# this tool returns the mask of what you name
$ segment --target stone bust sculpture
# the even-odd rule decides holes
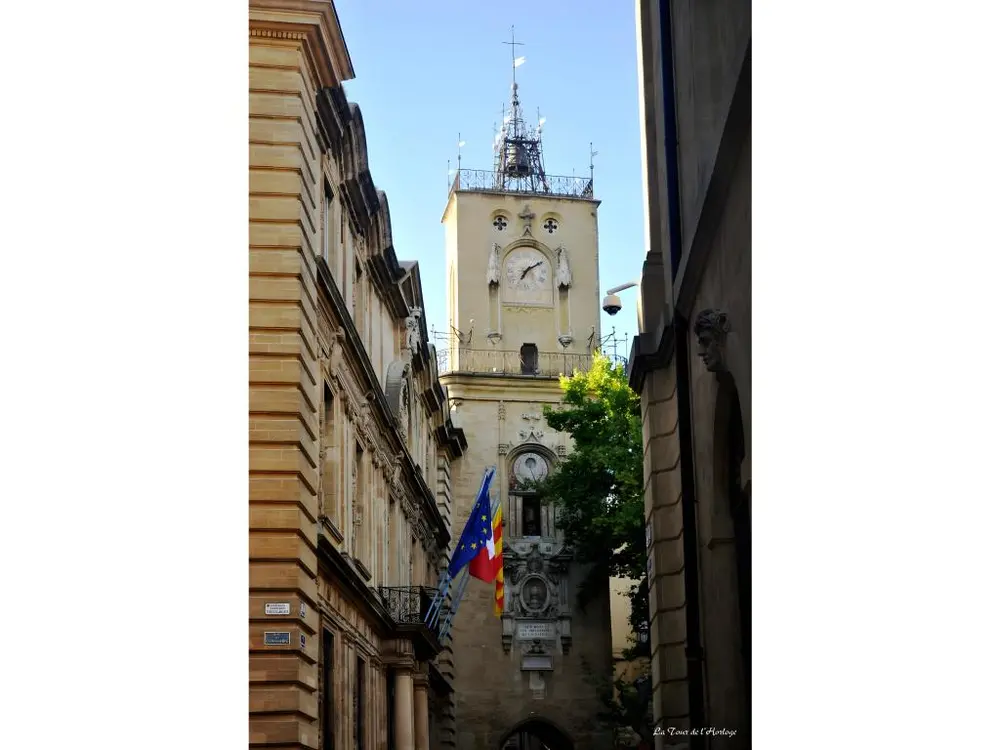
[[[525,603],[528,608],[532,610],[541,610],[545,604],[546,594],[544,584],[536,578],[528,582],[525,587]]]
[[[707,309],[702,311],[696,316],[693,327],[698,346],[698,355],[702,360],[707,370],[714,373],[726,372],[728,368],[725,361],[725,349],[726,337],[730,330],[730,324],[726,313],[715,309]]]

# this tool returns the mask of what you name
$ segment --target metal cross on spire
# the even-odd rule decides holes
[[[516,86],[516,68],[520,64],[524,62],[524,58],[516,58],[516,53],[515,46],[524,46],[523,43],[515,41],[514,27],[512,24],[511,29],[511,42],[502,42],[505,44],[510,45],[511,49],[512,63],[512,81]]]

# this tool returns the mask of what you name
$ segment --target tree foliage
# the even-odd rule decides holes
[[[623,367],[600,355],[595,355],[591,370],[560,379],[564,394],[563,403],[557,408],[546,407],[544,412],[549,428],[569,433],[574,441],[573,451],[538,488],[542,500],[558,506],[558,525],[579,559],[593,564],[596,578],[622,577],[641,581],[645,573],[642,443],[639,397],[629,387]]]
[[[590,370],[561,378],[563,401],[558,407],[543,410],[549,428],[571,434],[574,449],[537,489],[542,500],[558,507],[557,524],[578,560],[592,566],[577,595],[583,608],[597,593],[608,591],[601,583],[614,576],[640,582],[629,593],[631,608],[630,622],[634,633],[648,618],[648,591],[646,583],[641,412],[639,396],[629,387],[623,365],[613,365],[609,359],[596,353]],[[598,718],[611,725],[631,727],[645,739],[652,739],[647,717],[649,701],[648,678],[631,684],[608,676],[601,679],[600,696],[607,710]]]

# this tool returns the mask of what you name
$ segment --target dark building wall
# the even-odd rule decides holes
[[[750,40],[751,5],[744,0],[674,0],[670,3],[673,34],[673,56],[679,165],[682,242],[686,253],[690,247],[712,173],[746,48]]]
[[[656,747],[749,748],[748,580],[751,430],[751,249],[750,245],[751,155],[749,90],[750,4],[733,0],[637,0],[649,240],[640,293],[640,331],[630,361],[630,379],[643,398],[647,522],[651,528],[651,636],[654,718],[663,725],[683,730],[697,725],[736,730],[735,738],[657,736]],[[730,329],[725,338],[725,372],[709,373],[700,358],[693,324],[699,312],[711,309],[727,313]]]

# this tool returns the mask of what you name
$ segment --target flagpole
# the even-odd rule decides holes
[[[448,636],[451,624],[465,591],[470,576],[468,562],[455,577],[451,576],[448,567],[441,573],[437,590],[425,617],[425,624],[433,629],[440,619],[440,614],[453,580],[455,585],[452,595],[452,604],[445,616],[440,629],[440,637],[442,641]],[[498,488],[495,502],[490,498],[490,524],[500,505],[500,493]],[[495,475],[497,467],[493,465],[485,470],[480,493],[486,485],[487,480],[491,475]]]

